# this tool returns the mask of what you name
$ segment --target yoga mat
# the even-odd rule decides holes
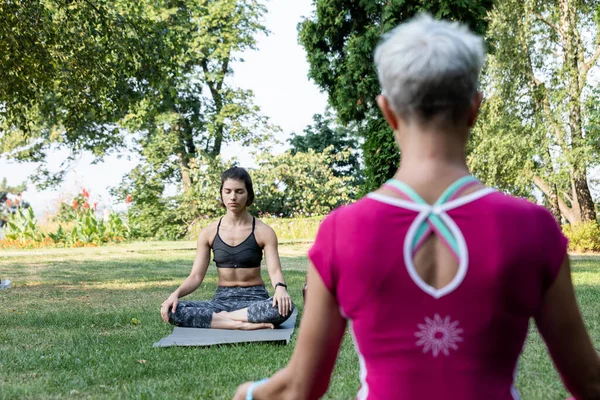
[[[295,326],[297,314],[295,309],[291,316],[285,322],[275,329],[263,329],[251,331],[216,329],[191,328],[175,327],[171,334],[155,343],[152,347],[189,346],[208,346],[224,344],[255,342],[284,342],[289,345]]]

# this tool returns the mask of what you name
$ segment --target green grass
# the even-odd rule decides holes
[[[203,348],[153,348],[152,343],[169,334],[172,327],[160,321],[159,308],[161,303],[189,272],[194,255],[194,242],[146,242],[96,248],[0,251],[0,278],[11,279],[15,285],[13,289],[0,291],[0,398],[173,398],[230,399],[239,383],[268,376],[286,364],[294,347],[296,334],[289,346],[266,344],[250,344]],[[518,386],[524,399],[564,399],[566,395],[538,335],[532,330],[520,363]],[[580,257],[575,259],[574,276],[578,297],[595,344],[600,342],[600,258]],[[327,399],[352,399],[358,388],[358,362],[351,341],[346,334]],[[304,281],[307,243],[281,245],[282,260],[291,296],[302,312],[301,289]],[[204,285],[189,298],[209,299],[216,286],[216,270],[211,266]]]

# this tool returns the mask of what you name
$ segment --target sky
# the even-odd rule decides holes
[[[253,90],[255,97],[255,104],[261,108],[262,113],[270,118],[272,123],[281,127],[282,135],[279,139],[283,141],[292,133],[301,133],[306,126],[312,123],[312,116],[317,113],[324,113],[328,97],[307,78],[308,66],[304,50],[297,42],[297,23],[312,13],[312,0],[270,0],[267,4],[268,12],[263,23],[271,33],[267,36],[263,35],[258,36],[257,50],[245,52],[241,56],[245,62],[233,64],[234,75],[232,82],[240,88]],[[123,176],[135,166],[138,161],[126,154],[108,156],[103,163],[92,165],[93,157],[88,154],[83,154],[67,176],[63,184],[58,189],[50,191],[38,191],[30,184],[22,196],[30,203],[39,218],[56,209],[60,200],[69,200],[84,187],[89,191],[93,199],[101,205],[119,208],[110,197],[108,188],[119,185]],[[9,185],[16,185],[26,181],[28,176],[38,167],[34,163],[12,163],[0,157],[0,179],[6,177]],[[226,146],[223,150],[224,158],[236,157],[242,166],[252,166],[253,162],[249,150],[234,144]],[[69,153],[58,151],[49,155],[50,168],[58,168]],[[273,148],[274,152],[284,151],[283,146]]]

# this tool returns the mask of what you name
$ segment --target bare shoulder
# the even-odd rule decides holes
[[[271,243],[277,244],[277,236],[275,232],[271,227],[260,220],[256,218],[255,232],[255,236],[259,245],[263,246],[267,244],[273,244]]]
[[[197,245],[202,246],[200,245],[211,247],[217,232],[217,228],[219,220],[215,220],[207,226],[203,228],[198,236]]]

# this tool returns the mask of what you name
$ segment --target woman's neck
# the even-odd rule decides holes
[[[248,213],[247,208],[238,212],[232,212],[229,209],[224,217],[228,225],[238,226],[242,226],[248,223],[248,222],[253,217]]]
[[[413,126],[404,126],[401,132],[396,134],[401,151],[401,160],[399,168],[394,177],[406,183],[418,192],[427,200],[435,200],[448,186],[458,179],[470,173],[466,163],[465,145],[468,132],[457,132],[423,129],[425,128]]]

